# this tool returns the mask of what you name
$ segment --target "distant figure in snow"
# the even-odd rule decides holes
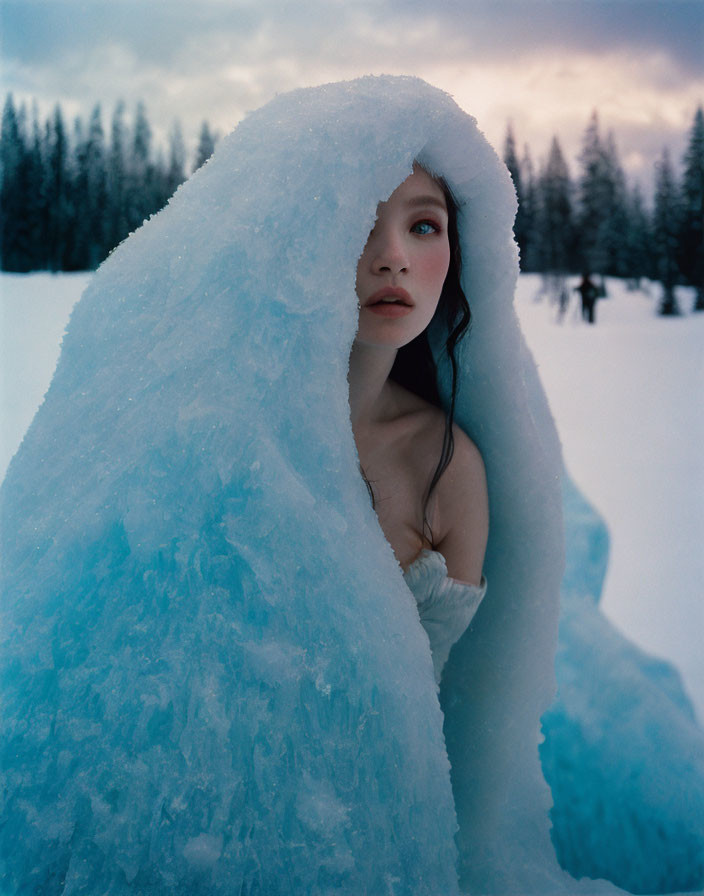
[[[589,273],[584,273],[580,284],[574,289],[581,294],[581,300],[582,318],[592,324],[595,324],[595,308],[599,290],[595,283],[591,279]]]
[[[568,308],[569,302],[569,293],[566,285],[563,283],[561,286],[558,297],[558,323],[562,323],[563,320]]]

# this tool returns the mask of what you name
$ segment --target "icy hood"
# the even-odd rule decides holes
[[[248,116],[162,211],[117,249],[99,271],[72,316],[53,384],[5,480],[2,496],[4,626],[1,671],[7,718],[0,743],[8,796],[2,846],[7,881],[46,881],[58,867],[77,890],[88,880],[103,892],[238,892],[243,885],[275,892],[457,893],[455,830],[463,884],[478,892],[567,892],[547,839],[548,797],[537,760],[539,717],[551,701],[562,551],[559,442],[511,306],[518,261],[511,230],[516,203],[508,174],[471,119],[445,94],[414,78],[381,77],[294,91]],[[459,202],[465,290],[473,311],[472,335],[464,343],[457,420],[483,451],[490,487],[491,531],[485,571],[491,588],[473,626],[452,653],[441,691],[445,738],[428,645],[400,570],[377,522],[361,479],[349,419],[346,370],[356,324],[355,268],[378,206],[410,172],[414,159],[446,179]]]

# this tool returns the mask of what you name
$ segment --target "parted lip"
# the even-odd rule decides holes
[[[387,286],[380,289],[373,293],[365,303],[365,307],[376,304],[385,299],[393,298],[410,307],[413,307],[414,303],[409,293],[404,289],[400,287]]]

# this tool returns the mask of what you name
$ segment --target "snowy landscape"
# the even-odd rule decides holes
[[[595,326],[582,321],[573,277],[568,283],[569,305],[561,312],[538,275],[521,275],[515,304],[528,344],[536,359],[564,447],[567,572],[563,582],[559,648],[556,663],[559,697],[543,719],[542,767],[553,796],[552,837],[559,861],[575,877],[604,878],[631,892],[663,893],[697,888],[702,880],[702,720],[704,716],[704,664],[700,648],[704,611],[701,600],[704,569],[702,554],[704,464],[700,450],[704,436],[703,373],[704,315],[692,313],[693,290],[676,291],[682,315],[665,319],[657,314],[661,287],[644,280],[639,289],[629,289],[623,280],[606,279],[607,297],[598,302]],[[51,380],[72,308],[91,279],[91,274],[25,274],[0,277],[0,478],[17,449]],[[596,881],[590,893],[613,892],[608,885]]]
[[[704,717],[704,658],[701,651],[701,634],[704,629],[704,560],[701,549],[704,526],[704,458],[701,451],[704,438],[704,316],[690,313],[694,291],[684,289],[678,293],[682,316],[670,318],[656,316],[661,287],[644,281],[643,289],[629,291],[621,280],[607,280],[608,298],[598,302],[596,326],[584,325],[577,312],[577,293],[560,326],[556,306],[545,297],[539,302],[540,278],[524,274],[519,281],[517,309],[527,341],[537,361],[563,444],[565,464],[580,490],[605,520],[610,536],[609,565],[600,607],[607,617],[631,640],[651,654],[671,661],[678,669],[701,722]]]
[[[608,298],[598,302],[596,326],[581,321],[575,292],[560,324],[556,305],[542,291],[538,275],[521,275],[516,306],[526,338],[538,364],[563,444],[566,467],[580,490],[606,522],[610,539],[610,556],[601,609],[626,637],[649,653],[676,665],[700,721],[704,718],[704,656],[701,651],[701,634],[704,629],[704,556],[700,547],[704,530],[704,401],[704,315],[691,314],[692,290],[678,292],[682,315],[668,319],[656,315],[660,286],[644,281],[640,289],[629,291],[622,280],[607,280]],[[73,306],[90,279],[91,274],[41,274],[1,276],[0,283],[0,358],[0,477],[4,473],[45,393],[58,358],[61,338]]]

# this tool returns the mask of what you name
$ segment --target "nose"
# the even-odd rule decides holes
[[[371,268],[374,273],[384,273],[393,275],[408,271],[408,255],[404,241],[401,235],[390,228],[384,228],[376,232],[376,227],[370,236],[371,247]]]

